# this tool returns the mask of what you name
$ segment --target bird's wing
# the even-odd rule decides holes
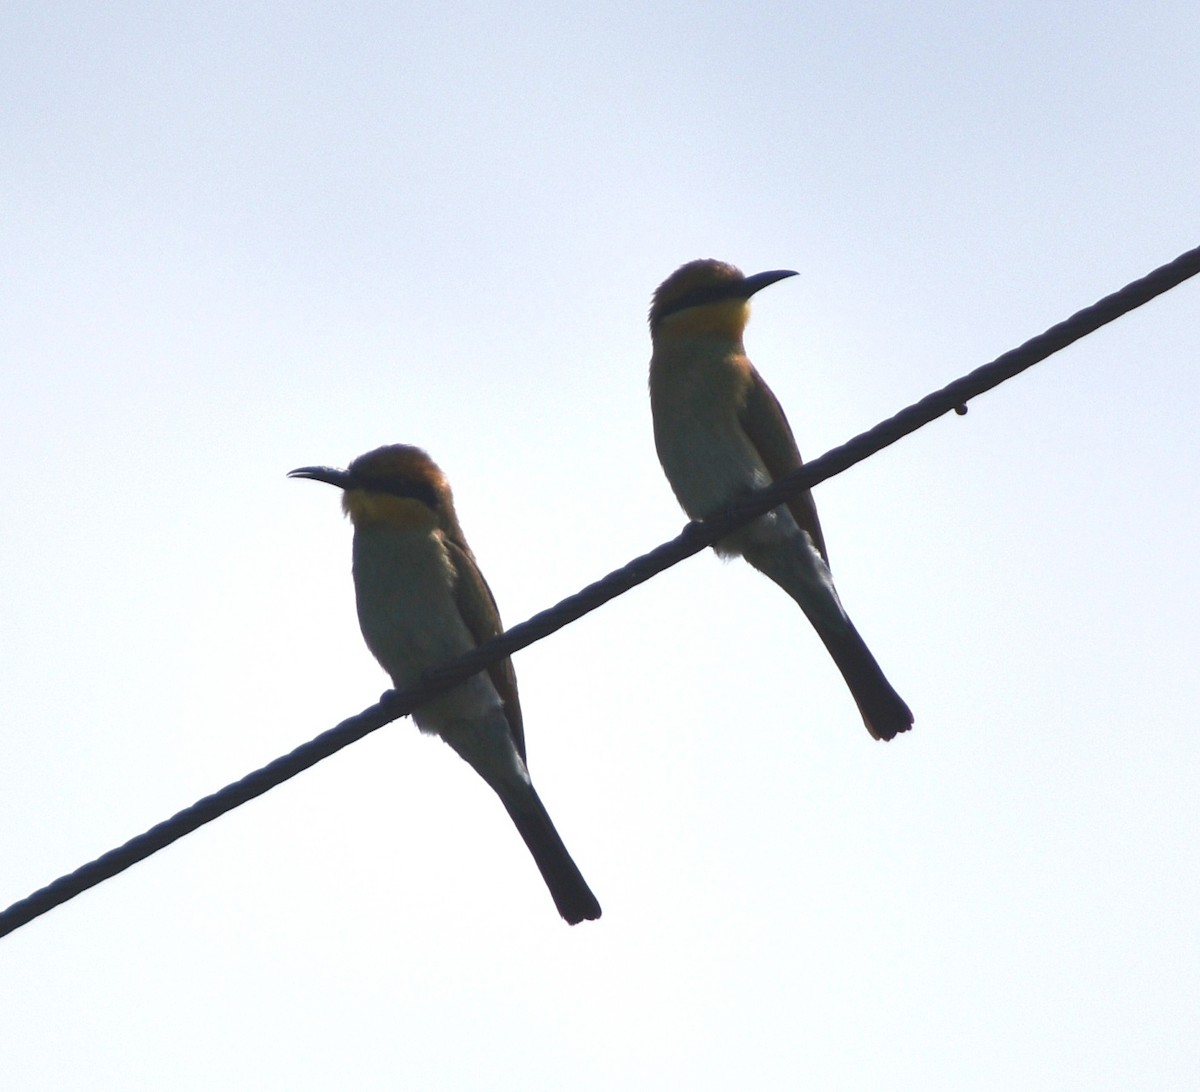
[[[478,645],[498,635],[503,631],[495,599],[470,550],[464,543],[447,537],[446,544],[456,569],[455,600],[460,615]],[[486,670],[492,683],[501,699],[519,752],[524,761],[525,755],[523,721],[519,701],[515,671],[509,657],[491,664]]]
[[[778,400],[753,367],[748,365],[750,374],[738,421],[757,452],[774,482],[800,468],[803,464],[793,433]],[[799,527],[808,533],[828,565],[828,556],[819,520],[811,492],[807,490],[787,501],[787,506]]]

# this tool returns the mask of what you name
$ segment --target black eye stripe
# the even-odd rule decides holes
[[[655,310],[654,319],[656,323],[666,317],[682,310],[728,299],[745,298],[744,281],[733,281],[726,284],[709,285],[694,289],[666,305]]]
[[[385,480],[361,482],[361,487],[369,491],[384,493],[400,498],[417,500],[436,511],[440,505],[437,491],[427,483],[404,480]]]

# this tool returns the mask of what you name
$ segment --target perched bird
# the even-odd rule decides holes
[[[342,506],[354,525],[353,570],[359,621],[367,646],[401,691],[416,685],[426,670],[442,665],[503,631],[497,606],[460,528],[447,478],[425,452],[411,445],[381,447],[355,459],[346,470],[310,466],[291,471],[289,476],[326,482],[343,489]],[[526,765],[522,718],[512,661],[506,658],[418,708],[413,715],[419,730],[440,736],[494,789],[528,847],[562,917],[570,924],[601,917],[601,908],[564,845],[531,782]]]
[[[752,294],[795,273],[783,269],[746,276],[730,263],[699,259],[681,266],[656,289],[648,316],[653,346],[649,382],[655,441],[659,460],[680,504],[692,520],[712,516],[748,492],[767,485],[802,466],[794,436],[777,399],[746,356],[743,339]],[[741,556],[785,590],[802,608],[844,677],[873,738],[888,740],[911,727],[913,715],[888,681],[845,612],[832,581],[824,539],[811,493],[807,491],[719,542],[714,549],[723,556]]]

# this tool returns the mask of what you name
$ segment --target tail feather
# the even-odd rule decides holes
[[[584,920],[595,920],[601,916],[601,907],[567,850],[540,799],[531,786],[524,786],[518,797],[510,792],[501,794],[501,798],[518,831],[528,847],[561,916],[572,926]]]
[[[875,739],[888,740],[912,727],[914,719],[908,707],[888,681],[874,657],[842,607],[827,566],[806,534],[802,539],[751,544],[744,551],[745,559],[780,586],[799,604],[820,637],[846,682],[870,733]]]
[[[913,715],[906,704],[887,680],[877,662],[853,625],[847,619],[847,630],[832,633],[827,627],[817,626],[817,631],[848,686],[869,732],[875,739],[890,740],[896,735],[910,729],[914,720]]]

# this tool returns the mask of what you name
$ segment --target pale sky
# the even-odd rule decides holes
[[[69,4],[10,0],[0,15],[0,449],[8,504],[0,548],[0,905],[7,905],[374,702],[388,683],[358,636],[350,577],[350,531],[333,490],[284,477],[293,466],[344,463],[383,442],[421,444],[451,476],[463,525],[510,625],[677,533],[684,521],[654,457],[646,384],[649,294],[678,265],[697,256],[802,272],[758,296],[746,346],[813,456],[1200,242],[1200,12],[1194,3],[982,4]],[[815,491],[846,608],[917,717],[914,731],[886,745],[870,739],[838,674],[795,604],[745,564],[698,556],[516,658],[533,780],[605,911],[600,922],[566,927],[497,799],[449,749],[402,720],[0,941],[0,1081],[30,1090],[832,1090],[1193,1089],[1200,1066],[1197,588],[1200,284],[1189,283]]]

